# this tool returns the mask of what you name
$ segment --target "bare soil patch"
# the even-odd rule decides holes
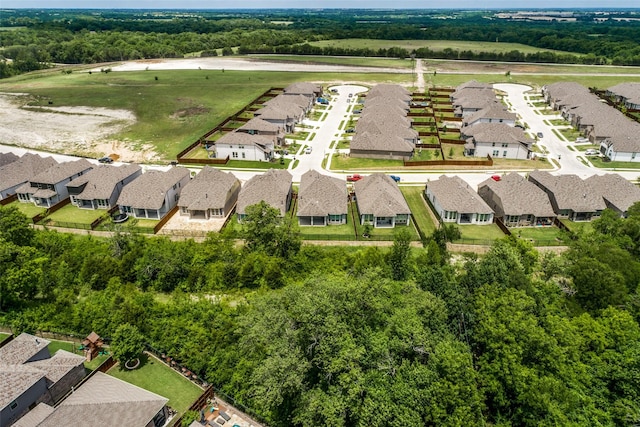
[[[18,94],[0,93],[0,144],[12,145],[31,149],[93,157],[110,155],[123,161],[142,162],[151,161],[158,157],[151,145],[137,144],[133,142],[116,140],[112,137],[135,122],[136,116],[131,111],[94,107],[60,107],[49,105],[43,107],[33,106],[34,98],[26,94]]]
[[[205,114],[209,113],[211,109],[206,107],[200,106],[193,106],[195,107],[190,107],[177,110],[171,116],[171,118],[176,119],[184,118],[194,116]]]

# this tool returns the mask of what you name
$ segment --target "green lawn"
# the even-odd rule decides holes
[[[84,365],[86,369],[92,371],[99,367],[103,362],[109,358],[108,354],[104,355],[100,355],[95,358],[90,362],[85,361]]]
[[[461,241],[457,241],[454,243],[465,243],[469,241],[482,244],[489,244],[495,240],[505,237],[505,235],[496,224],[481,225],[469,224],[457,225],[461,233]]]
[[[17,201],[12,202],[8,205],[17,207],[20,212],[21,212],[30,219],[37,215],[45,212],[46,208],[36,206],[32,203],[25,203]]]
[[[76,223],[89,225],[98,218],[106,214],[107,210],[98,210],[80,209],[73,205],[69,204],[48,216],[47,219],[51,221],[50,225],[55,225],[56,222],[72,223]]]
[[[356,158],[345,155],[335,154],[332,159],[331,164],[331,170],[351,170],[374,169],[396,169],[403,166],[403,160],[397,160],[374,159],[360,158]]]
[[[407,226],[400,225],[393,228],[375,228],[371,226],[370,236],[372,240],[378,239],[381,240],[393,240],[393,237],[396,231],[404,227],[408,228],[411,234],[411,240],[416,241],[421,239],[416,229],[412,220],[410,218],[410,224]],[[353,202],[350,210],[350,214],[352,212],[356,222],[357,233],[359,237],[359,240],[368,240],[361,237],[364,231],[364,226],[360,224],[359,220],[357,207],[355,202]]]
[[[425,236],[431,235],[436,229],[436,225],[428,211],[430,209],[425,200],[423,195],[424,191],[424,186],[399,186],[410,208],[414,218],[418,226]]]
[[[83,355],[83,352],[80,350],[78,350],[81,344],[80,340],[73,342],[64,341],[47,338],[44,338],[50,341],[48,348],[51,355],[54,355],[57,351],[61,349],[79,355]]]
[[[371,67],[396,68],[412,68],[411,61],[392,58],[377,58],[365,57],[361,58],[347,57],[316,56],[312,55],[268,55],[264,56],[256,55],[251,56],[266,60],[276,62],[289,62],[293,61],[298,62],[303,62],[313,64],[332,64],[356,66]]]
[[[593,230],[592,223],[588,221],[586,222],[577,222],[571,221],[565,218],[559,220],[566,226],[574,233],[579,233],[583,232],[585,233],[589,233]]]
[[[233,169],[249,168],[252,169],[286,169],[291,161],[290,159],[284,159],[284,163],[282,165],[279,159],[272,162],[266,162],[243,160],[229,160],[225,166],[225,167]],[[292,152],[290,149],[290,153]]]
[[[107,372],[112,376],[157,394],[165,397],[169,399],[168,405],[177,411],[179,415],[183,414],[195,400],[203,391],[180,374],[156,359],[145,355],[141,360],[141,367],[131,371],[124,369],[120,370],[120,365],[116,365]]]
[[[561,244],[562,240],[557,240],[562,238],[562,230],[554,226],[550,227],[532,227],[510,228],[511,234],[521,239],[531,240],[534,245],[548,245]]]
[[[7,333],[4,333],[0,332],[0,341],[1,341],[8,337],[9,336],[11,335]]]
[[[632,162],[610,161],[605,161],[601,158],[596,156],[590,156],[589,160],[595,167],[608,169],[615,168],[636,169],[640,169],[640,162]]]

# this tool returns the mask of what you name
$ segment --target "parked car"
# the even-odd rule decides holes
[[[600,152],[598,150],[594,149],[587,149],[584,153],[585,155],[590,156],[595,156],[600,154]]]
[[[306,153],[304,154],[310,154],[312,151],[312,147],[308,146],[310,147],[306,147],[304,152]]]
[[[348,96],[350,98],[354,95],[351,93],[349,93]]]
[[[353,112],[355,114],[359,114],[363,111],[360,109],[354,109]]]
[[[110,157],[106,156],[101,158],[100,158],[97,160],[101,163],[103,163],[108,164],[113,162],[113,159]]]
[[[353,174],[355,175],[348,175],[347,177],[347,181],[350,182],[354,182],[358,181],[363,178],[362,176],[358,174]]]
[[[353,128],[349,128],[344,131],[347,133],[354,133],[355,131],[355,129]]]
[[[388,176],[396,182],[396,183],[401,181],[401,178],[398,176],[394,175],[390,175]]]
[[[502,176],[498,175],[495,174],[491,176],[491,179],[497,182],[500,181],[501,181],[501,177]]]
[[[538,138],[543,138],[543,134],[542,132],[538,132],[537,135]]]
[[[317,102],[320,104],[324,105],[328,105],[329,103],[329,101],[327,99],[323,98],[317,98]]]
[[[336,89],[331,89],[330,92],[336,94],[338,93],[338,90]]]

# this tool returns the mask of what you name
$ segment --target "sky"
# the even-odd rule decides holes
[[[93,0],[0,0],[0,8],[67,8],[112,9],[192,9],[269,8],[360,8],[364,9],[385,8],[396,8],[428,9],[445,8],[454,9],[471,8],[494,9],[577,8],[597,8],[601,9],[622,8],[640,8],[638,0],[489,0],[480,1],[474,0],[439,1],[419,0],[314,0],[245,0],[237,2],[225,0]]]

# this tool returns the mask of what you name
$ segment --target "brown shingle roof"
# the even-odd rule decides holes
[[[13,365],[25,363],[43,349],[49,345],[50,341],[26,333],[22,333],[4,346],[0,348],[0,365]]]
[[[364,177],[360,180],[354,183],[354,187],[358,208],[360,214],[372,214],[377,217],[384,217],[395,216],[399,214],[410,214],[410,210],[406,201],[394,180],[382,173],[376,173]]]
[[[46,427],[85,427],[89,419],[91,425],[121,427],[119,426],[145,427],[153,418],[167,403],[168,399],[98,371],[70,395],[47,417],[38,426]]]
[[[495,102],[490,104],[486,107],[473,114],[469,118],[463,121],[468,123],[472,123],[478,120],[485,119],[515,121],[517,117],[517,114],[507,111],[503,105],[499,102]]]
[[[277,132],[282,130],[282,128],[276,124],[268,122],[262,119],[255,117],[250,120],[238,129],[246,131],[254,130],[260,132]]]
[[[369,150],[380,151],[381,153],[400,152],[410,155],[414,148],[412,144],[400,136],[370,133],[366,131],[364,132],[357,132],[350,144],[350,150]]]
[[[220,209],[224,208],[228,199],[241,185],[239,180],[230,172],[223,172],[217,169],[206,166],[187,184],[186,184],[180,195],[178,206],[185,207],[190,210]]]
[[[183,167],[174,167],[165,172],[154,170],[147,171],[123,188],[118,200],[118,205],[123,206],[130,206],[140,209],[160,209],[163,205],[166,192],[175,184],[190,174],[189,170]]]
[[[635,104],[640,104],[640,83],[636,82],[624,82],[608,88],[608,91],[617,95],[625,98],[629,102]]]
[[[593,192],[602,196],[605,201],[620,211],[625,212],[634,204],[640,201],[640,188],[636,186],[618,174],[606,174],[601,176],[593,175],[585,180],[586,184],[591,187]]]
[[[141,171],[141,167],[136,164],[127,164],[120,166],[100,165],[83,175],[68,183],[66,188],[75,188],[80,187],[86,183],[84,190],[76,196],[82,200],[110,199],[114,189],[119,182]]]
[[[287,208],[286,203],[288,195],[291,190],[292,176],[288,171],[284,170],[270,169],[265,173],[260,175],[256,175],[249,179],[242,187],[238,197],[237,210],[238,214],[244,214],[247,207],[258,203],[263,200],[272,207],[279,210],[281,215],[285,216]]]
[[[522,129],[501,123],[477,123],[477,124],[465,127],[461,129],[461,138],[466,139],[472,136],[477,143],[513,143],[523,144],[529,149],[534,142]]]
[[[229,132],[218,139],[215,143],[215,145],[244,145],[248,146],[253,145],[257,146],[268,152],[271,150],[275,142],[274,136],[249,134],[244,132]]]
[[[590,186],[585,183],[582,179],[575,175],[561,175],[555,176],[546,171],[534,170],[529,175],[529,180],[540,187],[549,191],[553,195],[559,210],[571,210],[574,212],[594,212],[604,210],[606,206],[601,195],[592,193]]]
[[[81,172],[89,170],[94,166],[84,158],[76,161],[65,162],[57,164],[29,179],[29,182],[49,184],[53,185]]]
[[[4,166],[15,161],[19,159],[20,158],[16,155],[12,153],[0,153],[0,167]]]
[[[498,183],[492,179],[488,179],[479,184],[479,188],[478,192],[484,200],[489,206],[493,206],[498,216],[509,215],[513,215],[518,216],[530,214],[538,217],[554,217],[555,215],[553,208],[547,195],[544,191],[519,174],[512,172],[503,177]]]
[[[443,175],[436,180],[427,182],[426,187],[430,192],[436,196],[436,199],[440,206],[447,211],[463,213],[471,213],[488,214],[494,212],[485,202],[467,183],[457,176],[448,177]]]
[[[321,174],[314,170],[310,170],[302,175],[298,194],[298,205],[297,216],[322,216],[343,214],[347,214],[347,192],[345,181],[340,179]]]
[[[0,191],[7,189],[28,181],[43,171],[52,167],[58,163],[51,157],[44,157],[34,154],[26,153],[19,159],[0,168]]]

